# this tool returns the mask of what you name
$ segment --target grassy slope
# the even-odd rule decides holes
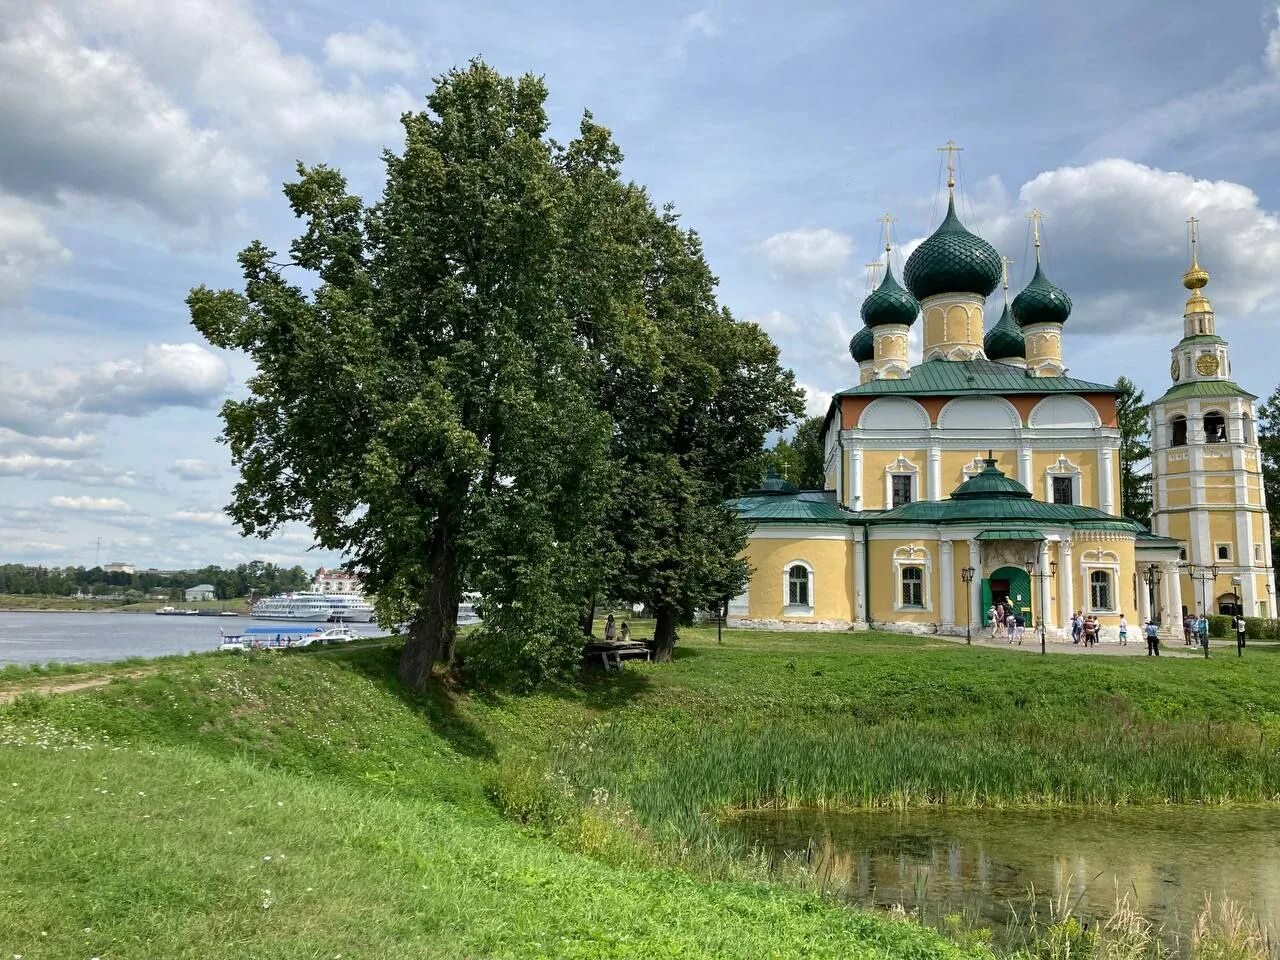
[[[721,841],[704,814],[718,807],[762,803],[1041,802],[1191,799],[1261,801],[1280,794],[1280,655],[1254,650],[1246,660],[1160,661],[1018,655],[908,638],[728,633],[723,648],[708,634],[693,631],[674,665],[642,666],[531,696],[402,696],[393,683],[394,649],[369,645],[318,654],[250,657],[202,656],[161,663],[155,675],[122,680],[89,694],[23,699],[0,711],[0,842],[0,951],[34,957],[607,956],[936,956],[955,949],[916,927],[843,911],[800,894],[746,884],[709,883],[654,865],[679,861],[704,869]],[[489,798],[494,793],[509,812],[555,831],[560,845],[499,818]]]

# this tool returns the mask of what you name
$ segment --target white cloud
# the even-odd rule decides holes
[[[49,498],[48,502],[50,506],[60,510],[95,513],[110,513],[119,514],[132,512],[130,505],[120,498],[98,498],[87,496],[54,496]]]
[[[335,33],[326,38],[324,45],[326,60],[332,66],[346,68],[361,74],[373,74],[385,72],[408,73],[415,68],[417,58],[411,46],[400,31],[375,19],[362,33]]]
[[[0,40],[0,125],[6,133],[0,140],[0,179],[11,191],[53,202],[80,194],[137,204],[167,217],[190,222],[247,193],[260,191],[266,186],[246,156],[230,148],[217,131],[197,128],[173,99],[150,80],[137,60],[123,50],[90,46],[77,35],[63,12],[41,5],[25,17],[11,18]],[[174,21],[168,16],[158,18],[152,28],[163,29]]]
[[[797,323],[793,317],[783,311],[775,309],[762,314],[749,316],[745,318],[748,322],[756,323],[772,337],[796,333],[798,329]]]
[[[27,453],[64,459],[79,459],[94,454],[98,448],[98,438],[92,434],[80,433],[68,437],[28,436],[6,427],[0,427],[0,453]]]
[[[112,486],[126,488],[137,488],[140,482],[137,473],[132,470],[104,465],[88,461],[39,456],[28,452],[0,456],[0,476],[19,476],[37,480],[57,480],[74,482],[94,486]]]
[[[805,416],[812,417],[824,415],[828,410],[834,393],[805,384],[799,384],[805,395]]]
[[[176,510],[168,515],[168,519],[181,523],[223,529],[231,529],[231,520],[227,515],[219,511]]]
[[[69,260],[70,254],[45,226],[31,205],[16,198],[0,195],[0,302],[19,299],[27,290],[36,276],[51,267]],[[0,157],[5,148],[0,145]]]
[[[206,407],[226,392],[229,382],[229,373],[225,360],[195,343],[176,344],[160,343],[146,346],[141,359],[127,358],[101,363],[85,378],[81,408],[87,411],[139,416],[159,407],[176,406]]]
[[[219,470],[213,465],[204,460],[196,458],[184,458],[173,461],[166,470],[184,481],[193,481],[217,478],[220,474]]]
[[[835,274],[844,268],[854,248],[850,236],[828,228],[796,230],[774,234],[762,242],[759,247],[770,266],[776,273],[786,276],[818,276]]]
[[[666,52],[667,61],[673,65],[681,64],[686,60],[692,43],[697,40],[713,40],[721,36],[721,27],[709,9],[700,9],[689,14],[680,19],[671,30]]]

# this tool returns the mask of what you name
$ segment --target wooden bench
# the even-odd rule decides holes
[[[652,655],[649,647],[639,642],[633,641],[625,644],[621,643],[614,643],[594,642],[587,645],[585,653],[587,657],[591,658],[598,655],[605,670],[622,670],[622,661],[626,659],[633,659],[642,658],[647,661],[651,660]]]

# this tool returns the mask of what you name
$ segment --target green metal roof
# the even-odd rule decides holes
[[[1032,499],[997,499],[919,501],[887,511],[876,518],[875,523],[900,525],[937,524],[988,524],[1004,522],[1024,527],[1029,524],[1049,526],[1065,526],[1083,529],[1114,530],[1136,533],[1142,529],[1139,524],[1090,507],[1049,503]]]
[[[1251,400],[1258,398],[1231,381],[1203,380],[1176,384],[1154,402],[1161,402],[1197,398],[1228,397],[1241,397]]]
[[[1223,338],[1212,334],[1198,334],[1185,337],[1178,344],[1197,343],[1204,343],[1225,344],[1226,342]]]
[[[1181,542],[1174,539],[1157,535],[1147,530],[1140,530],[1137,536],[1138,545],[1148,547],[1164,547],[1168,546],[1177,547],[1181,547]]]
[[[1012,305],[1014,317],[1021,326],[1042,323],[1064,324],[1070,314],[1072,305],[1070,299],[1065,292],[1047,279],[1044,275],[1041,265],[1037,260],[1035,273],[1032,280],[1015,298]]]
[[[1043,377],[1031,376],[1021,368],[988,360],[947,360],[935,359],[912,367],[908,377],[898,380],[876,380],[838,392],[835,397],[869,395],[923,395],[1089,393],[1117,393],[1114,386],[1068,377]]]
[[[872,360],[874,356],[874,335],[869,327],[864,324],[852,338],[849,344],[849,348],[852,359],[859,363]]]
[[[753,523],[774,524],[849,524],[858,521],[861,514],[843,509],[834,503],[834,493],[825,491],[800,491],[788,493],[771,493],[753,492],[743,497],[728,501],[728,505],[737,511],[743,519]]]
[[[986,530],[978,534],[975,539],[982,541],[1005,540],[1011,540],[1020,541],[1024,540],[1037,541],[1042,541],[1046,539],[1043,534],[1038,531],[1029,529],[1009,528],[1011,529]]]
[[[904,278],[908,288],[918,301],[940,293],[971,293],[987,296],[998,285],[1002,272],[1002,264],[998,254],[991,245],[965,228],[956,215],[954,197],[950,197],[946,217],[936,230],[913,251],[904,268]]]
[[[1031,499],[1031,492],[1015,479],[1009,477],[997,468],[995,459],[985,458],[984,469],[976,475],[963,481],[952,493],[952,500],[1001,499]]]

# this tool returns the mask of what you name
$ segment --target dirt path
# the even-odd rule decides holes
[[[71,675],[61,678],[42,678],[39,682],[19,681],[0,686],[0,705],[10,704],[21,695],[27,693],[46,695],[70,693],[102,687],[117,679],[125,678],[136,679],[156,673],[156,667],[114,671],[106,674],[90,675]]]

